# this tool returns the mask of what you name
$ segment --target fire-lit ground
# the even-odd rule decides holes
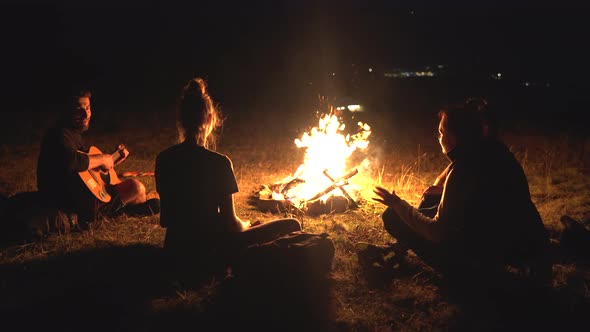
[[[380,218],[383,207],[370,202],[370,196],[363,195],[358,208],[318,215],[298,214],[307,232],[327,232],[335,242],[336,251],[330,283],[319,287],[297,287],[300,302],[293,302],[288,292],[270,295],[263,289],[247,288],[236,290],[211,280],[196,288],[186,288],[166,278],[159,250],[165,235],[156,218],[125,218],[97,224],[89,232],[50,236],[45,242],[8,247],[0,251],[0,309],[2,320],[19,323],[19,330],[45,329],[50,330],[112,330],[141,331],[198,329],[217,318],[216,323],[243,322],[245,313],[248,320],[274,314],[285,319],[280,322],[280,329],[299,326],[301,320],[315,322],[325,330],[349,331],[446,330],[499,330],[549,328],[565,329],[574,324],[587,324],[590,272],[587,262],[566,255],[555,262],[553,288],[529,294],[498,294],[494,300],[476,292],[467,297],[450,292],[436,273],[410,254],[409,264],[395,273],[382,289],[369,288],[354,251],[356,242],[385,244],[392,240],[383,230]],[[305,151],[294,143],[320,123],[313,109],[291,114],[273,112],[235,113],[226,108],[228,117],[218,150],[232,159],[240,190],[236,197],[238,214],[244,219],[264,221],[285,216],[280,211],[262,211],[249,201],[262,184],[271,184],[293,176],[306,158]],[[553,238],[557,240],[562,229],[558,218],[566,213],[578,218],[589,215],[590,181],[588,175],[589,157],[582,136],[571,136],[566,132],[548,135],[538,131],[506,132],[506,139],[527,172],[533,197]],[[369,143],[363,153],[371,162],[367,169],[370,181],[363,188],[378,184],[393,189],[410,202],[417,203],[420,194],[447,162],[439,151],[433,135],[435,121],[406,121],[404,125],[387,122],[401,118],[399,114],[380,114],[370,124]],[[95,125],[89,133],[88,143],[105,149],[123,142],[132,154],[120,167],[120,171],[153,171],[154,159],[159,151],[176,141],[172,120],[159,113],[142,113],[140,126],[133,115],[101,113],[95,108]],[[36,118],[30,135],[2,128],[13,135],[2,141],[0,164],[0,189],[8,195],[35,188],[35,164],[40,133],[46,123]],[[148,189],[154,189],[153,177],[143,177]],[[355,164],[329,175],[336,177],[349,171]],[[104,119],[119,119],[117,131]],[[272,325],[267,321],[254,326],[263,330]],[[22,123],[29,117],[21,113]]]

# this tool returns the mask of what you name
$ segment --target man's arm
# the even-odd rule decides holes
[[[61,161],[62,165],[70,172],[80,172],[100,167],[104,170],[107,171],[113,168],[113,160],[111,155],[107,154],[95,154],[91,155],[81,150],[82,143],[79,134],[75,134],[68,130],[64,129],[62,129],[52,133],[47,140],[48,147],[52,147],[48,150],[50,156],[49,160],[54,160]]]
[[[89,164],[88,169],[94,169],[99,167],[103,170],[107,171],[113,168],[114,167],[114,163],[111,155],[109,154],[97,154],[93,155],[88,155],[89,160]]]

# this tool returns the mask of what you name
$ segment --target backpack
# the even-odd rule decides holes
[[[71,232],[73,228],[77,226],[77,215],[45,204],[43,197],[38,191],[29,191],[25,192],[20,192],[2,200],[2,208],[0,212],[0,220],[2,228],[0,241],[3,244],[10,244],[41,240],[52,234],[66,234]]]
[[[329,276],[336,247],[327,233],[316,234],[296,231],[267,242],[248,246],[231,266],[231,277],[226,277],[216,289],[215,297],[208,308],[208,317],[219,317],[221,323],[237,324],[243,327],[250,325],[255,329],[276,330],[284,330],[287,323],[288,330],[305,331],[320,331],[327,330],[323,325],[330,321],[332,280]]]
[[[331,271],[335,250],[334,244],[327,233],[318,234],[301,231],[296,231],[267,242],[249,246],[232,269],[238,277],[262,279],[273,281],[282,280],[318,280],[327,278]]]

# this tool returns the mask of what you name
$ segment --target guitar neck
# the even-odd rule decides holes
[[[116,164],[123,156],[120,150],[117,150],[111,155],[114,163]]]
[[[120,145],[111,155],[114,163],[115,165],[121,162],[126,158],[127,154],[125,149],[124,146]]]

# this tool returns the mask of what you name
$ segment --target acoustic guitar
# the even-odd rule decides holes
[[[107,191],[107,185],[114,185],[121,182],[113,168],[108,171],[104,171],[99,167],[78,173],[79,175],[85,185],[95,197],[101,201],[106,203],[111,200],[111,196]],[[120,144],[117,148],[111,155],[115,165],[117,165],[126,159],[129,154],[124,145]],[[87,154],[90,155],[103,154],[96,146],[91,146]]]

